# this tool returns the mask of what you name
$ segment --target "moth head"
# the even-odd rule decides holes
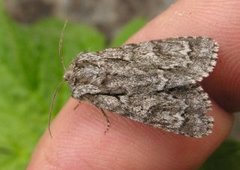
[[[69,70],[67,71],[66,71],[63,77],[65,81],[69,82],[69,81],[71,78],[73,74],[73,71]]]

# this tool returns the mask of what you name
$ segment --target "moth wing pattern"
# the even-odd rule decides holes
[[[213,118],[204,114],[210,110],[211,103],[208,99],[208,96],[199,85],[190,86],[186,86],[176,89],[159,93],[153,93],[146,96],[143,94],[137,94],[129,96],[120,95],[118,96],[99,95],[91,96],[86,96],[86,100],[90,101],[97,106],[120,114],[133,120],[159,128],[179,134],[195,137],[202,137],[202,135],[207,135],[210,133],[213,126]],[[182,90],[186,90],[189,92],[187,94]],[[199,98],[195,99],[196,94]]]
[[[163,40],[155,40],[133,44],[128,44],[115,48],[110,48],[97,52],[80,53],[72,63],[64,76],[72,91],[72,96],[79,100],[86,100],[101,108],[120,114],[133,120],[179,134],[195,137],[201,137],[211,133],[213,125],[213,117],[205,115],[211,106],[207,93],[205,93],[198,83],[212,71],[216,63],[218,48],[218,44],[209,37],[186,37],[170,38]]]

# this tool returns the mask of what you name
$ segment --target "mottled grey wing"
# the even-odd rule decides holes
[[[177,87],[196,83],[196,81],[201,81],[203,77],[208,76],[208,73],[212,71],[216,62],[218,47],[215,41],[209,38],[197,37],[185,37],[180,38],[174,38],[163,40],[155,40],[147,42],[143,42],[138,44],[130,44],[115,48],[110,48],[99,52],[81,53],[72,63],[69,69],[64,76],[70,85],[74,97],[79,99],[86,94],[97,94],[101,93],[110,94],[132,94],[144,91],[159,91]]]
[[[182,37],[163,40],[156,40],[134,44],[129,44],[116,48],[111,48],[98,52],[86,53],[82,53],[73,61],[64,77],[71,87],[73,97],[80,100],[87,100],[102,108],[115,112],[134,120],[180,134],[188,136],[200,137],[210,133],[213,125],[213,118],[205,115],[210,106],[207,95],[196,83],[208,75],[216,63],[218,47],[217,43],[210,38],[198,37]]]
[[[199,85],[192,85],[190,86],[184,86],[166,91],[159,92],[146,95],[144,93],[140,94],[135,94],[130,96],[124,95],[118,95],[114,96],[108,95],[85,95],[84,99],[89,101],[97,106],[117,113],[136,121],[169,131],[173,132],[177,134],[182,134],[187,136],[196,137],[201,137],[207,135],[212,132],[213,122],[213,118],[204,114],[210,110],[211,103],[208,99],[208,96]]]

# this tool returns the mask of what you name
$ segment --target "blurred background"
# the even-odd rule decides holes
[[[63,53],[66,66],[80,51],[93,51],[102,49],[108,47],[121,45],[123,43],[153,17],[165,10],[175,0],[76,0],[0,0],[0,106],[0,169],[7,170],[18,170],[25,169],[33,149],[41,135],[48,126],[48,111],[52,98],[52,94],[58,83],[62,81],[63,70],[58,53],[58,45],[61,31],[65,20],[69,19],[70,21],[64,34],[64,44]],[[240,118],[236,115],[236,121],[232,133],[229,137],[222,145],[205,163],[201,168],[201,170],[225,169],[232,170],[240,169]],[[53,113],[57,113],[66,100],[70,97],[70,92],[65,85],[59,92]]]

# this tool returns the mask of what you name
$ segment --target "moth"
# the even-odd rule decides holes
[[[132,44],[127,44],[120,47],[112,48],[108,48],[102,51],[81,53],[74,59],[65,73],[64,78],[70,86],[73,98],[90,102],[100,108],[114,112],[130,119],[168,131],[187,136],[199,138],[212,133],[214,118],[205,114],[211,109],[211,103],[207,93],[203,91],[199,83],[203,78],[208,76],[216,64],[217,54],[219,47],[216,41],[207,37],[197,36],[199,37],[184,37],[170,38],[162,40],[154,40]]]

